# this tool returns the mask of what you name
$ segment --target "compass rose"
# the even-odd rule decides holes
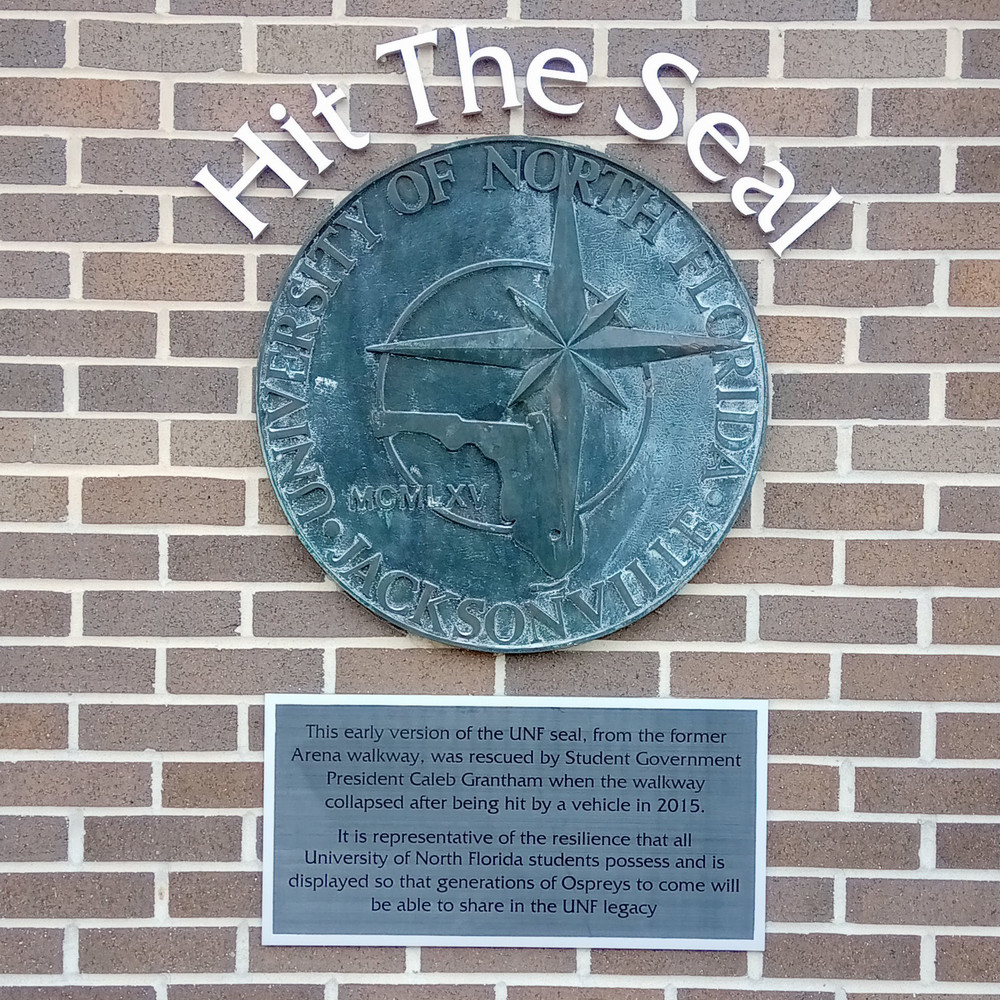
[[[472,444],[498,465],[501,479],[500,514],[513,525],[512,537],[553,579],[561,579],[584,559],[584,533],[577,506],[587,389],[625,410],[627,405],[610,374],[611,370],[743,348],[745,343],[679,331],[623,326],[619,313],[627,294],[624,288],[588,305],[571,182],[564,156],[557,199],[545,301],[541,303],[512,288],[507,289],[525,322],[518,326],[388,342],[367,347],[370,352],[429,360],[492,366],[524,371],[507,407],[529,410],[524,421],[472,421],[453,413],[388,411],[375,415],[376,433],[381,438],[404,432],[428,434],[451,451]]]

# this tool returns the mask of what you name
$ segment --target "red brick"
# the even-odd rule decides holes
[[[481,114],[466,116],[461,112],[464,106],[461,87],[433,85],[426,88],[429,105],[438,122],[419,127],[422,134],[494,135],[508,133],[509,112],[502,109],[502,98],[500,89],[480,87]],[[386,84],[354,84],[351,89],[351,103],[350,118],[353,127],[369,131],[407,135],[413,132],[416,115],[408,88]],[[525,108],[525,132],[531,134],[527,118],[529,108]],[[387,59],[398,60],[398,55]]]
[[[944,250],[974,250],[993,249],[1000,241],[1000,206],[978,203],[930,203],[923,200],[919,205],[911,203],[872,205],[869,210],[868,246],[875,249]]]
[[[790,538],[759,538],[730,536],[724,540],[705,566],[694,578],[693,583],[765,583],[820,585],[832,583],[833,543],[821,540]]]
[[[7,749],[58,749],[67,747],[68,731],[67,706],[59,704],[36,704],[24,703],[0,704],[0,747]]]
[[[896,539],[887,541],[870,540],[848,541],[846,548],[846,583],[868,586],[929,586],[988,587],[995,581],[997,561],[1000,556],[1000,542],[955,539],[939,540]]]
[[[670,692],[672,696],[692,697],[763,698],[822,698],[827,695],[829,686],[829,657],[825,654],[695,652],[681,650],[670,654]]]
[[[785,259],[775,263],[774,301],[781,304],[804,304],[834,307],[881,307],[927,305],[932,301],[934,264],[929,260],[891,260],[865,261],[843,260],[805,260]]]
[[[986,29],[966,30],[963,35],[963,56],[962,75],[966,78],[993,79],[1000,77],[1000,60],[996,54],[1000,46],[1000,31]]]
[[[156,241],[158,232],[158,199],[153,196],[90,194],[22,194],[0,195],[0,239],[23,242],[135,242]]]
[[[58,365],[0,364],[0,409],[15,411],[61,411],[63,407],[63,371]]]
[[[1000,756],[1000,716],[995,714],[977,713],[937,714],[937,733],[936,754],[937,758],[976,759],[992,759]]]
[[[261,591],[255,594],[253,606],[254,635],[290,637],[344,637],[395,636],[403,633],[383,619],[369,611],[352,598],[343,593],[327,591],[319,593],[278,591],[274,592]]]
[[[766,909],[768,920],[780,922],[824,922],[832,919],[834,898],[833,879],[770,876],[767,881],[766,892]]]
[[[82,176],[84,183],[145,186],[149,185],[188,186],[202,166],[209,165],[217,176],[240,175],[243,146],[228,135],[223,139],[170,139],[139,137],[83,137],[81,158]],[[121,22],[107,22],[117,26]],[[217,313],[221,320],[225,314]]]
[[[783,425],[777,424],[769,427],[765,439],[764,451],[761,460],[761,468],[767,471],[800,472],[831,471],[836,467],[837,439],[836,430],[830,427]]]
[[[853,20],[857,12],[857,0],[824,0],[818,4],[815,0],[759,0],[749,7],[740,0],[698,0],[698,19],[722,19],[764,21],[829,20]]]
[[[322,220],[326,218],[330,211],[329,202],[311,198],[281,199],[247,196],[241,198],[241,203],[256,216],[268,224],[268,229],[255,241],[258,246],[277,245],[296,245],[306,242]],[[194,195],[190,197],[173,197],[173,220],[174,242],[178,244],[227,244],[237,246],[245,244],[248,239],[247,229],[220,203],[204,195]]]
[[[57,816],[0,816],[0,862],[67,861],[68,830],[66,818]]]
[[[7,805],[80,806],[96,807],[103,806],[149,806],[151,802],[151,773],[149,764],[46,761],[0,762],[0,797]]]
[[[0,140],[0,158],[5,166],[5,184],[61,184],[65,182],[66,171],[65,140],[41,136],[2,136]]]
[[[309,86],[280,84],[197,82],[178,82],[174,88],[174,127],[178,129],[232,134],[242,121],[248,121],[252,129],[259,133],[275,132],[279,128],[270,117],[269,108],[274,103],[281,103],[307,130],[326,128],[314,123],[311,112],[316,101]],[[355,94],[358,88],[355,84],[351,89],[351,122],[358,128],[369,129],[366,125],[359,126],[356,120]],[[240,177],[225,175],[211,163],[212,172],[223,183],[234,184]],[[325,93],[331,93],[334,86],[333,80],[319,76],[315,82],[323,87]],[[309,179],[316,170],[312,165]],[[404,87],[403,92],[408,95],[410,90]],[[372,70],[376,69],[372,58]]]
[[[895,599],[772,596],[763,595],[760,604],[760,635],[762,639],[782,641],[853,643],[913,643],[916,639],[916,604],[913,600]]]
[[[872,100],[872,136],[978,136],[996,134],[1000,126],[1000,94],[995,90],[983,88],[874,88]]]
[[[811,30],[793,29],[786,32],[784,40],[784,72],[786,77],[849,78],[894,78],[944,76],[946,33],[942,30],[895,29],[888,30]]]
[[[863,812],[894,812],[944,814],[1000,814],[1000,773],[995,771],[957,768],[879,768],[859,767],[856,772],[856,808]]]
[[[85,254],[83,270],[83,294],[88,299],[211,301],[239,301],[243,295],[243,263],[240,257],[233,255],[205,254],[104,252]]]
[[[0,419],[0,461],[50,464],[154,464],[157,456],[157,427],[155,421],[102,419],[27,417]]]
[[[234,928],[184,926],[180,927],[82,928],[79,933],[79,969],[83,974],[221,973],[233,973],[235,962],[236,932]]]
[[[675,20],[681,17],[681,0],[623,0],[612,7],[602,0],[521,0],[521,18],[545,18],[601,20],[612,19],[634,19]],[[451,11],[446,5],[442,4],[442,11]],[[351,0],[357,3],[365,3],[367,0]],[[387,0],[374,0],[383,3]]]
[[[657,692],[659,659],[657,653],[636,651],[590,652],[568,650],[559,652],[534,653],[508,658],[506,662],[506,693],[514,695],[651,696]]]
[[[59,928],[43,928],[18,927],[14,928],[0,928],[0,974],[11,975],[45,975],[60,974],[63,969],[63,930]]]
[[[401,39],[413,33],[411,28],[396,25],[322,24],[268,24],[259,26],[257,34],[257,64],[259,73],[309,73],[322,75],[335,66],[341,73],[402,73],[402,64],[399,58],[375,61],[375,48],[377,44]],[[438,47],[448,44],[451,32],[439,30]]]
[[[917,757],[920,749],[920,717],[917,713],[781,710],[772,712],[769,717],[769,753],[783,755],[855,757]]]
[[[847,883],[847,921],[868,924],[966,925],[993,926],[1000,911],[1000,884],[994,882],[918,879],[849,879]]]
[[[0,352],[9,355],[152,357],[156,347],[156,316],[151,313],[138,311],[96,310],[64,310],[9,309],[0,311]]]
[[[871,0],[871,15],[873,20],[945,20],[951,22],[962,19],[983,20],[1000,19],[1000,13],[991,0]]]
[[[170,985],[168,994],[169,1000],[323,1000],[325,993],[323,985],[301,983],[297,984],[272,984],[211,985]]]
[[[846,375],[824,374],[777,374],[773,375],[772,417],[776,419],[811,420],[866,419],[888,420],[899,419],[927,419],[929,383],[927,376],[868,374]]]
[[[68,481],[61,477],[31,476],[0,476],[0,520],[13,521],[58,521],[66,519],[68,502]]]
[[[769,45],[767,32],[763,30],[733,29],[674,29],[669,27],[653,29],[611,29],[608,34],[608,75],[614,77],[637,77],[646,59],[656,53],[680,53],[701,70],[699,81],[716,77],[763,77],[767,75]],[[557,41],[561,47],[574,48]]]
[[[768,769],[768,808],[778,810],[808,810],[827,811],[836,810],[839,792],[839,779],[836,767],[787,763],[789,764],[771,764]]]
[[[493,973],[553,972],[574,973],[576,969],[576,953],[571,949],[497,947],[422,947],[421,952],[421,972],[432,972],[486,974]]]
[[[1000,461],[1000,435],[993,427],[943,426],[869,426],[861,425],[854,428],[852,461],[854,469],[866,469],[928,472],[993,472]]]
[[[175,815],[97,816],[89,815],[85,821],[84,857],[87,861],[110,862],[182,862],[237,861],[241,860],[242,820],[237,816],[185,816]]]
[[[882,980],[917,980],[920,976],[920,940],[917,936],[810,933],[806,934],[769,934],[764,958],[764,976],[796,978]]]
[[[323,572],[296,537],[271,535],[259,536],[242,536],[170,535],[168,545],[170,578],[176,580],[218,581],[317,582],[323,580]]]
[[[745,953],[718,951],[671,951],[667,950],[593,949],[591,953],[591,973],[599,975],[656,976],[744,976],[747,970]]]
[[[170,0],[170,13],[175,14],[183,14],[227,16],[329,16],[330,8],[327,0]]]
[[[923,526],[923,487],[916,485],[903,484],[849,483],[835,484],[796,482],[768,482],[765,487],[764,522],[766,527],[805,530],[920,530]]]
[[[281,283],[292,262],[292,256],[285,254],[261,254],[257,259],[257,265],[255,278],[257,300],[270,301],[276,296]]]
[[[768,360],[774,362],[835,363],[841,361],[845,331],[845,320],[831,317],[769,316],[758,316]]]
[[[695,595],[681,594],[655,608],[640,620],[613,634],[616,639],[631,641],[657,640],[685,642],[689,641],[740,642],[746,635],[745,612],[745,598],[725,595]]]
[[[586,988],[563,986],[538,986],[534,987],[512,986],[507,988],[510,1000],[620,1000],[623,990],[612,987],[603,988],[597,987]],[[660,995],[659,991],[630,988],[627,992],[630,1000],[659,1000]],[[457,994],[454,1000],[461,1000]]]
[[[442,985],[408,984],[404,986],[356,984],[342,984],[338,990],[339,1000],[492,1000],[495,994],[495,988],[490,985],[481,984],[469,985]],[[512,989],[509,994],[514,999]]]
[[[697,217],[729,251],[763,249],[773,236],[765,236],[759,228],[725,202],[698,202],[693,203],[691,207]],[[795,243],[796,250],[812,249],[849,250],[853,239],[853,214],[850,204],[845,202],[837,205]],[[785,214],[779,214],[777,225],[782,230],[791,218],[804,212],[802,207],[790,207]],[[744,166],[739,173],[746,175],[751,171]],[[748,290],[752,298],[756,295]]]
[[[0,635],[19,636],[60,636],[69,634],[70,608],[70,595],[61,593],[19,590],[15,591],[0,591]]]
[[[953,306],[995,307],[1000,305],[1000,287],[997,283],[1000,278],[1000,261],[988,260],[956,260],[951,263],[948,301]]]
[[[723,111],[743,121],[752,135],[758,138],[766,136],[852,136],[857,131],[857,91],[849,88],[822,88],[769,86],[749,88],[721,87],[717,88],[699,87],[696,91],[697,114],[701,116],[708,112]]]
[[[213,591],[208,593],[147,591],[100,591],[85,593],[84,598],[84,632],[88,635],[130,635],[163,636],[235,635],[240,623],[240,606],[238,593]]]
[[[226,918],[231,917],[256,918],[261,911],[261,874],[256,872],[220,872],[200,871],[196,872],[171,872],[169,879],[169,908],[171,917],[194,918]]]
[[[678,992],[678,1000],[794,1000],[834,1000],[835,994],[829,992],[795,991],[790,994],[786,991],[714,989],[710,988],[702,989],[690,989],[680,988]]]
[[[323,684],[323,659],[321,650],[281,649],[180,649],[167,649],[167,689],[173,693],[242,694],[288,691],[299,692],[321,692]]]
[[[337,651],[337,693],[477,694],[491,694],[494,687],[494,655],[463,650],[445,649],[422,650],[418,649],[394,650],[367,648],[342,648]]]
[[[172,357],[185,357],[256,358],[266,313],[250,311],[227,310],[223,311],[195,311],[175,310],[170,313],[170,348]]]
[[[334,972],[355,973],[403,973],[405,966],[405,949],[400,947],[363,947],[341,946],[334,948],[315,946],[261,946],[261,928],[250,927],[250,972],[276,973],[330,973]]]
[[[831,146],[782,147],[780,159],[795,175],[796,193],[826,196],[832,186],[842,194],[909,193],[938,193],[940,181],[940,148],[933,146],[885,146],[859,145],[850,148],[840,144]]]
[[[248,705],[249,749],[256,751],[263,751],[265,742],[264,723],[264,705]]]
[[[157,129],[159,122],[159,83],[147,80],[116,80],[81,78],[8,77],[0,80],[0,118],[8,125],[85,128]]]
[[[989,598],[937,598],[932,601],[933,627],[933,642],[947,644],[969,644],[1000,643],[1000,601]]]
[[[334,164],[321,175],[315,174],[315,166],[302,149],[292,140],[269,140],[268,145],[302,177],[309,177],[312,190],[342,192],[360,187],[375,175],[398,166],[401,161],[416,154],[416,146],[411,143],[373,140],[363,149],[355,151],[349,150],[333,138],[328,140],[317,139],[317,145]],[[256,180],[258,190],[271,189],[288,191],[282,181],[270,171],[265,171]],[[234,176],[239,177],[239,166],[232,171]],[[251,356],[257,356],[256,343]]]
[[[952,372],[947,375],[946,394],[946,417],[953,419],[968,420],[994,420],[1000,418],[1000,374],[991,372]]]
[[[79,744],[82,749],[118,751],[209,751],[237,749],[237,712],[235,706],[217,705],[144,705],[136,704],[88,705],[80,705],[79,730]]]
[[[151,649],[131,649],[122,647],[8,646],[0,648],[0,691],[56,692],[65,691],[78,693],[133,692],[153,692],[155,652]]]
[[[66,298],[69,293],[69,259],[67,254],[54,252],[0,251],[0,296],[11,298]]]
[[[79,394],[81,410],[141,412],[235,413],[238,395],[238,371],[234,368],[206,368],[135,365],[110,365],[92,366],[84,365],[79,370]]]
[[[956,191],[963,193],[991,193],[1000,191],[1000,158],[996,157],[996,146],[959,146],[958,151],[956,177]]]
[[[347,0],[346,13],[350,16],[372,17],[399,16],[399,7],[391,0]],[[406,9],[407,14],[412,17],[431,17],[444,16],[451,17],[454,13],[454,7],[445,0],[409,0]],[[507,9],[503,0],[471,0],[462,7],[464,18],[489,18],[504,17]],[[550,11],[546,16],[554,16]]]
[[[952,937],[941,935],[936,938],[936,975],[939,980],[945,982],[973,982],[996,983],[1000,977],[1000,937],[974,937],[968,936]]]
[[[683,144],[651,143],[630,143],[608,142],[605,150],[607,155],[657,181],[676,194],[682,192],[713,193],[717,191],[717,185],[710,182],[694,168]],[[734,170],[733,160],[712,143],[706,143],[702,149],[707,165],[726,176]],[[762,146],[752,146],[747,158],[739,168],[741,174],[752,174],[759,176],[766,158]],[[740,265],[751,263],[743,260]]]
[[[9,919],[68,918],[140,918],[153,916],[154,886],[152,873],[96,873],[62,872],[58,873],[32,873],[0,875],[0,917]]]
[[[185,420],[172,423],[170,434],[171,462],[174,466],[200,466],[251,467],[258,470],[262,462],[259,441],[255,422],[248,420]]]
[[[920,827],[915,823],[829,822],[801,821],[769,822],[767,838],[767,864],[774,866],[843,869],[917,869],[919,864]]]
[[[163,805],[168,808],[261,808],[263,793],[263,774],[262,765],[250,762],[218,763],[164,763],[163,768]]]
[[[0,10],[39,10],[74,11],[81,10],[92,12],[104,11],[121,13],[128,12],[152,12],[154,8],[154,0],[0,0]]]
[[[150,536],[9,532],[0,534],[0,576],[26,578],[57,579],[156,580],[158,565],[158,539]]]
[[[1000,657],[964,655],[925,655],[848,653],[842,658],[842,697],[869,700],[881,699],[911,701],[1000,701]]]
[[[971,869],[994,869],[1000,867],[1000,824],[961,823],[957,824],[938,823],[936,834],[937,857],[936,862],[938,868]]]
[[[916,363],[947,363],[990,362],[1000,350],[1000,320],[980,317],[902,317],[881,315],[862,317],[860,355],[861,361]]]
[[[135,23],[107,20],[83,20],[79,27],[80,65],[138,72],[175,73],[221,70],[240,70],[240,34],[238,24],[201,23],[196,26],[172,24]]]
[[[125,524],[168,524],[172,523],[228,525],[241,525],[244,520],[245,503],[243,482],[236,480],[169,476],[133,476],[83,479],[82,494],[83,522],[88,523]]]

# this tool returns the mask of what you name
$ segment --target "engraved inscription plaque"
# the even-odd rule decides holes
[[[257,411],[265,461],[281,506],[311,554],[355,599],[405,629],[445,642],[492,651],[555,649],[606,634],[636,620],[673,595],[709,559],[746,500],[758,462],[767,410],[766,374],[759,332],[747,292],[725,253],[685,207],[667,191],[600,153],[548,140],[519,138],[461,142],[422,154],[379,176],[344,201],[299,252],[279,289],[267,322],[258,365]]]
[[[268,944],[410,944],[762,949],[766,746],[766,705],[761,702],[633,699],[437,698],[425,697],[268,695],[266,713],[263,943]]]

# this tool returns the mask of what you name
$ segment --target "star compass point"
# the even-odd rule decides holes
[[[563,578],[584,560],[584,531],[580,516],[578,491],[587,405],[584,387],[623,411],[629,407],[611,371],[697,355],[734,350],[747,346],[740,340],[725,340],[680,330],[633,327],[623,318],[626,288],[604,296],[586,284],[571,181],[564,161],[556,201],[550,256],[544,302],[538,302],[515,287],[506,287],[524,322],[514,326],[386,342],[368,347],[368,352],[520,370],[523,374],[508,403],[512,419],[501,421],[469,421],[457,414],[395,414],[390,424],[435,437],[452,451],[460,443],[472,443],[500,468],[502,512],[513,525],[513,538],[554,580]]]

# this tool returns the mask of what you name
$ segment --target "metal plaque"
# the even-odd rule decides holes
[[[519,137],[455,143],[403,162],[349,196],[300,250],[275,297],[261,345],[256,406],[265,461],[281,506],[307,548],[327,574],[368,608],[412,632],[455,645],[510,652],[558,648],[607,634],[643,616],[675,593],[703,565],[728,530],[746,498],[759,460],[767,409],[766,372],[759,331],[747,293],[724,251],[673,194],[601,153],[552,141]]]
[[[632,699],[464,698],[275,695],[266,706],[263,944],[367,944],[577,946],[758,950],[763,949],[766,709],[763,702]]]

